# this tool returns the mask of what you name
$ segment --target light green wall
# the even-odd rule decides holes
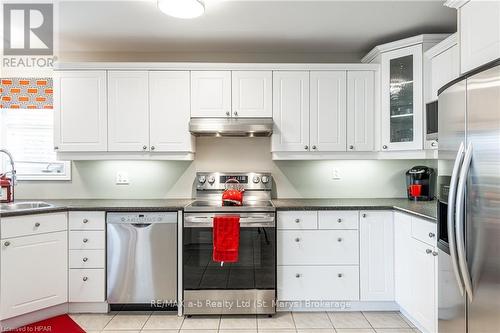
[[[431,160],[353,160],[309,161],[271,161],[270,138],[197,138],[195,160],[190,162],[170,161],[81,161],[73,163],[72,181],[56,181],[20,182],[16,189],[17,199],[97,198],[124,198],[137,199],[160,198],[189,198],[193,196],[193,180],[197,171],[271,171],[275,180],[276,191],[275,196],[286,198],[296,197],[371,198],[405,197],[405,171],[415,165],[436,166],[436,162]],[[130,186],[115,185],[116,171],[129,172]],[[338,168],[342,176],[341,180],[331,180],[332,168]]]

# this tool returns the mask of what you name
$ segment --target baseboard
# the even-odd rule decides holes
[[[69,313],[108,313],[109,311],[109,304],[106,302],[84,302],[86,303],[81,302],[83,303],[69,303],[68,310]]]
[[[432,333],[434,332],[429,332],[424,328],[422,327],[420,323],[411,316],[405,309],[401,308],[400,311],[414,326],[420,330],[420,332],[427,333]]]
[[[352,311],[399,311],[400,308],[396,302],[390,301],[337,301],[333,302],[317,301],[277,301],[277,311],[298,311],[302,312],[327,311],[343,311],[347,312]]]
[[[11,318],[0,321],[0,331],[5,332],[11,331],[19,327],[36,322],[49,318],[60,315],[68,313],[68,303],[64,303],[58,305],[36,311]]]

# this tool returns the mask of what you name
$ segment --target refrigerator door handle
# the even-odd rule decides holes
[[[473,147],[470,142],[465,153],[457,188],[457,195],[455,211],[456,224],[455,227],[458,257],[460,270],[466,291],[469,296],[469,300],[472,301],[473,295],[471,278],[470,275],[466,258],[465,243],[464,226],[465,188],[467,178],[471,163]]]
[[[450,183],[448,199],[447,216],[447,225],[449,245],[450,254],[452,263],[452,267],[458,286],[461,295],[464,296],[464,288],[462,279],[460,272],[457,256],[457,252],[455,232],[455,209],[458,177],[463,160],[464,156],[464,142],[461,142],[456,157],[453,167]]]

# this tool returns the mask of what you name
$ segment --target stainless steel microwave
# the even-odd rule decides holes
[[[425,132],[426,130],[426,140],[428,141],[437,140],[438,138],[438,102],[437,100],[426,104],[426,124],[425,122],[426,127]]]

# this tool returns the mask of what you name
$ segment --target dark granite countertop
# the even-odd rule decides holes
[[[298,198],[296,199],[274,199],[273,203],[277,210],[378,210],[393,209],[413,214],[431,220],[436,221],[437,217],[437,206],[436,201],[425,202],[423,201],[417,202],[411,201],[406,198],[372,199],[374,198],[358,199],[304,199]]]

